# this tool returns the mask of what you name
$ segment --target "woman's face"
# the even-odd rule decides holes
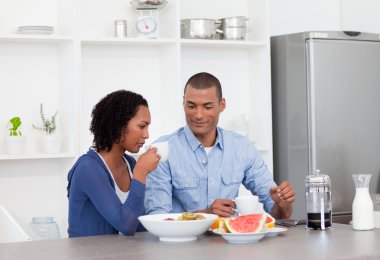
[[[131,118],[124,132],[124,138],[121,139],[125,149],[130,152],[135,153],[139,152],[140,148],[143,147],[146,139],[149,138],[148,127],[150,125],[151,119],[149,109],[150,108],[140,105],[135,116]]]

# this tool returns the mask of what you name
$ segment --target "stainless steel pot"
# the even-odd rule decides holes
[[[245,40],[246,38],[246,27],[227,27],[222,29],[223,33],[223,34],[222,38],[226,40]]]
[[[220,18],[222,25],[223,29],[227,27],[246,27],[246,21],[249,19],[244,16],[236,16],[234,17],[229,17],[221,19]]]
[[[211,19],[182,19],[181,22],[181,38],[194,39],[213,39],[215,38],[216,28],[217,24],[215,20]]]

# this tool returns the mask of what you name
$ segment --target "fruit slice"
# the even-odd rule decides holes
[[[265,224],[265,228],[274,228],[275,224],[275,218],[274,218],[269,214],[267,214],[267,216]]]
[[[216,231],[220,233],[228,233],[228,231],[226,227],[225,228],[225,224],[224,222],[225,218],[221,217],[219,217],[219,219],[218,217],[212,226],[211,229]]]
[[[266,213],[260,213],[258,214],[254,214],[246,215],[235,217],[225,219],[225,221],[224,222],[227,228],[230,233],[256,233],[260,232],[263,228],[266,221],[267,215]]]
[[[220,228],[219,227],[220,222],[224,222],[225,218],[221,217],[220,217],[216,219],[214,223],[211,227],[212,230]]]

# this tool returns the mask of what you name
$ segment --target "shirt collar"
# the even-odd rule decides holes
[[[193,152],[195,152],[196,149],[202,145],[195,136],[193,132],[191,130],[187,124],[184,128],[184,132],[187,140]],[[219,146],[223,151],[223,138],[221,129],[218,126],[217,129],[217,137],[214,146]]]

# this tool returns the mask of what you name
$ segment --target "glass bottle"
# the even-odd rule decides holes
[[[39,239],[43,240],[52,239],[56,239],[60,238],[60,234],[59,229],[57,224],[54,220],[53,217],[33,217],[31,222],[30,225],[31,228],[38,237]]]
[[[353,213],[353,217],[352,221],[354,230],[370,230],[374,229],[374,215],[373,203],[369,193],[369,185],[371,177],[371,174],[354,174],[352,176],[355,186],[356,190],[355,195],[353,202],[352,209]]]
[[[306,211],[307,209],[307,229],[312,230],[316,229],[321,230],[326,230],[332,228],[332,208],[331,185],[331,181],[328,175],[320,174],[320,170],[316,170],[316,174],[307,175],[305,179]]]

